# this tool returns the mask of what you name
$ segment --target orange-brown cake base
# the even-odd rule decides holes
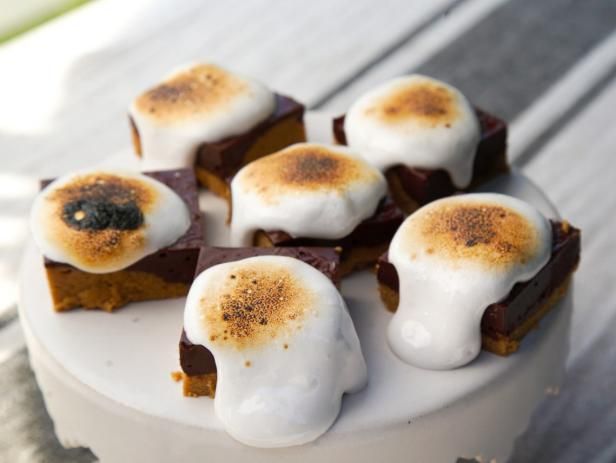
[[[99,309],[110,312],[128,303],[154,299],[166,299],[186,296],[189,288],[187,284],[175,282],[168,282],[156,275],[147,272],[125,270],[104,274],[97,274],[87,273],[68,266],[50,266],[45,269],[52,298],[54,310],[59,312],[79,307],[87,309]]]
[[[373,267],[378,258],[387,250],[389,243],[383,243],[383,244],[372,246],[357,247],[347,251],[343,251],[341,256],[340,273],[342,277],[349,275],[354,272],[368,268]]]
[[[182,372],[183,390],[184,396],[191,397],[196,397],[207,396],[214,399],[217,379],[217,374],[213,373],[193,376],[189,376]]]

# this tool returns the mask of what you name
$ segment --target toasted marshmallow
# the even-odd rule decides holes
[[[199,145],[219,141],[231,136],[243,134],[271,115],[275,107],[275,98],[273,93],[261,83],[246,77],[232,73],[213,64],[198,64],[180,70],[172,74],[160,84],[140,95],[132,103],[129,109],[129,113],[140,136],[142,158],[148,169],[163,169],[183,167],[191,167],[194,163],[195,154]]]
[[[210,267],[196,278],[188,295],[184,315],[184,330],[192,343],[205,346],[214,355],[217,371],[217,383],[215,397],[215,412],[230,435],[242,443],[257,447],[280,447],[298,445],[314,440],[330,427],[340,412],[342,393],[360,390],[367,383],[367,371],[358,338],[344,301],[331,281],[320,272],[302,261],[283,256],[260,256]]]
[[[390,80],[360,97],[351,107],[345,117],[344,128],[348,145],[359,152],[367,161],[383,171],[397,165],[431,169],[442,169],[448,172],[454,184],[461,189],[470,185],[475,155],[480,138],[480,126],[474,110],[465,97],[456,89],[440,81],[420,75],[415,74]]]
[[[516,283],[529,280],[547,263],[551,255],[552,235],[549,221],[529,204],[509,196],[485,193],[455,196],[436,201],[420,209],[406,219],[393,238],[389,251],[389,259],[396,269],[399,277],[399,306],[388,327],[388,339],[391,349],[404,361],[419,367],[433,369],[449,369],[467,364],[477,356],[481,347],[480,323],[485,310],[489,305],[504,299]]]
[[[184,201],[172,190],[164,184],[145,175],[108,170],[91,170],[69,174],[55,180],[39,193],[32,206],[30,222],[34,240],[44,256],[57,262],[63,262],[90,273],[107,273],[123,269],[152,253],[177,241],[190,227],[190,213]]]
[[[254,233],[259,230],[281,230],[295,237],[337,239],[348,235],[360,222],[374,214],[380,201],[386,195],[386,182],[383,175],[347,148],[313,143],[299,143],[253,162],[241,169],[231,182],[232,211],[231,230],[231,240],[234,245],[252,245]]]

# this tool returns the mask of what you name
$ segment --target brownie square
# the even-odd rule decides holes
[[[552,222],[552,250],[550,260],[530,281],[517,283],[502,301],[493,303],[486,308],[481,321],[482,349],[500,355],[505,356],[517,351],[523,338],[550,310],[566,293],[571,277],[579,262],[581,246],[581,232],[566,222]],[[378,261],[377,276],[381,297],[388,310],[395,311],[399,301],[397,272],[384,253]]]
[[[145,257],[139,261],[122,270],[103,274],[87,273],[68,264],[44,258],[44,264],[55,311],[63,311],[79,307],[90,309],[101,309],[110,312],[130,302],[181,297],[186,295],[193,280],[200,249],[204,241],[204,232],[198,204],[197,187],[194,172],[190,169],[175,170],[143,173],[165,184],[179,195],[187,205],[191,216],[191,223],[188,231],[173,244]],[[41,182],[44,188],[51,180]]]
[[[422,206],[432,201],[458,193],[470,191],[486,181],[499,175],[508,172],[508,166],[506,158],[507,140],[507,127],[504,121],[478,108],[475,108],[480,125],[481,137],[475,157],[472,180],[470,186],[461,190],[452,183],[449,173],[439,168],[434,170],[417,168],[411,166],[399,165],[389,168],[385,173],[389,185],[390,193],[401,209],[410,214]],[[344,115],[333,120],[334,139],[341,144],[346,144],[346,136],[344,130]]]
[[[340,261],[339,255],[333,248],[301,247],[269,248],[243,247],[239,248],[202,247],[197,266],[196,275],[209,268],[221,263],[231,262],[250,257],[269,255],[285,256],[296,258],[314,267],[326,275],[338,287],[340,283],[339,265]],[[216,365],[212,354],[205,346],[192,344],[183,330],[180,338],[179,347],[180,364],[182,369],[183,390],[184,396],[214,396],[216,383]]]

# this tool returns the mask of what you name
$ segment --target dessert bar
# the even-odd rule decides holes
[[[256,161],[241,170],[232,182],[232,201],[231,236],[233,244],[247,246],[322,246],[339,248],[341,255],[341,274],[345,275],[375,263],[378,257],[387,247],[389,241],[404,218],[404,214],[386,194],[386,183],[382,174],[346,148],[312,143],[295,145]]]
[[[471,190],[490,179],[508,171],[506,155],[507,141],[507,127],[504,121],[478,108],[470,109],[478,123],[478,140],[468,151],[459,154],[461,158],[468,157],[471,162],[471,178],[463,186],[455,184],[449,171],[459,169],[450,159],[443,160],[440,166],[436,163],[430,167],[424,167],[430,163],[427,159],[415,159],[419,157],[416,153],[426,146],[420,143],[427,143],[423,137],[432,135],[436,140],[433,144],[445,144],[454,121],[434,122],[434,126],[425,126],[426,121],[422,121],[421,131],[416,129],[415,138],[424,140],[415,146],[409,143],[403,147],[398,146],[398,140],[406,138],[413,139],[413,133],[401,135],[394,131],[383,134],[382,148],[376,141],[374,148],[363,141],[357,146],[350,141],[346,132],[345,124],[348,114],[334,119],[333,124],[334,139],[338,143],[355,148],[370,161],[376,157],[375,164],[382,168],[387,178],[391,195],[400,207],[407,213],[411,213],[419,207],[431,201],[457,193]],[[405,105],[400,112],[408,111],[407,117],[442,117],[451,102],[441,102],[437,99],[431,99],[431,95],[424,87],[407,90]],[[412,105],[409,101],[414,91],[419,97],[419,103]],[[380,165],[381,157],[392,157],[396,159]],[[452,150],[460,144],[457,140],[450,149],[453,153],[446,153],[451,157],[456,153]],[[386,106],[385,111],[398,111],[398,106]],[[426,155],[432,155],[431,149],[426,149]],[[445,130],[438,131],[439,125],[444,126]],[[401,120],[395,120],[395,124],[400,124]],[[397,148],[391,148],[390,143]],[[387,153],[380,153],[381,149]],[[443,107],[438,106],[439,101]]]
[[[506,356],[518,350],[523,337],[536,326],[539,322],[565,293],[570,281],[571,276],[578,264],[580,255],[580,231],[565,222],[551,222],[552,236],[551,254],[548,263],[530,280],[516,283],[504,299],[487,306],[481,319],[482,348],[498,355]],[[399,303],[399,283],[397,270],[389,261],[386,253],[381,256],[377,265],[377,277],[382,300],[390,311],[395,312]]]
[[[180,297],[186,295],[193,279],[200,248],[203,244],[204,236],[198,202],[196,183],[193,171],[188,169],[145,173],[144,175],[164,184],[177,194],[187,209],[189,223],[187,228],[175,242],[155,251],[120,269],[112,271],[87,271],[65,262],[61,262],[44,255],[44,263],[55,311],[62,311],[78,307],[95,308],[111,311],[129,302]],[[181,216],[182,210],[174,208],[173,216]],[[97,232],[86,229],[85,233],[92,234]],[[49,185],[51,181],[44,181],[43,186]],[[98,233],[104,233],[105,229],[99,229]],[[169,222],[169,217],[165,217],[164,221]]]
[[[264,448],[285,447],[307,443],[325,433],[339,415],[343,394],[358,392],[367,382],[367,369],[356,331],[344,300],[330,279],[314,267],[298,259],[280,255],[262,255],[210,266],[197,276],[190,289],[184,311],[185,337],[195,344],[206,348],[213,357],[217,375],[213,409],[230,436],[247,445]]]
[[[258,256],[283,256],[296,258],[316,268],[329,278],[337,287],[340,283],[339,266],[339,254],[332,248],[288,247],[280,248],[257,248],[253,247],[239,248],[203,247],[200,253],[196,274],[198,275],[207,269],[222,263],[231,262]],[[184,331],[182,331],[179,347],[180,363],[183,373],[183,390],[185,396],[214,396],[216,381],[216,367],[213,356],[208,349],[201,345],[195,345],[189,341]]]

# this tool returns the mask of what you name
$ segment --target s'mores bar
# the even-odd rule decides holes
[[[387,307],[395,313],[388,328],[388,339],[391,349],[405,362],[428,369],[446,369],[459,367],[473,360],[482,348],[500,355],[509,355],[517,350],[523,337],[543,318],[565,293],[580,257],[580,231],[565,222],[551,222],[533,207],[522,201],[506,195],[485,193],[460,195],[435,201],[415,212],[404,222],[392,240],[388,253],[379,260],[377,274],[381,296]]]
[[[347,114],[334,120],[333,127],[335,141],[353,148],[370,163],[386,174],[391,194],[396,202],[406,213],[410,213],[428,202],[457,193],[466,192],[492,178],[508,171],[506,156],[507,130],[505,122],[498,118],[472,106],[461,92],[446,83],[421,75],[414,74],[388,81],[363,95],[352,105]]]
[[[347,148],[338,146],[312,143],[297,144],[253,162],[241,170],[231,182],[231,242],[236,246],[313,246],[338,248],[341,253],[341,273],[345,275],[375,263],[379,255],[386,249],[391,238],[405,216],[388,197],[385,178],[380,172]]]
[[[270,248],[248,247],[231,248],[206,246],[201,249],[196,271],[197,276],[204,271],[219,264],[238,261],[249,258],[261,256],[282,256],[298,259],[310,265],[325,275],[338,288],[340,284],[340,266],[339,253],[330,248],[292,247]],[[183,372],[183,391],[185,396],[207,396],[214,397],[217,375],[214,359],[210,351],[203,346],[194,344],[188,339],[183,329],[179,345],[180,364]]]
[[[111,311],[130,302],[186,296],[193,279],[200,248],[204,238],[198,203],[196,182],[192,169],[187,169],[139,174],[107,169],[96,169],[69,174],[52,181],[44,181],[42,190],[34,201],[31,213],[31,227],[35,242],[42,253],[54,309],[62,311],[78,307]]]
[[[217,416],[231,436],[244,444],[257,447],[283,447],[311,442],[328,430],[339,414],[343,394],[359,391],[367,383],[367,370],[355,329],[344,300],[330,279],[314,267],[298,259],[277,254],[257,256],[211,266],[203,271],[194,281],[187,298],[184,314],[184,338],[209,353],[216,369],[217,380],[215,386],[214,407]]]
[[[141,94],[132,102],[129,111],[134,149],[148,169],[165,169],[181,167],[194,167],[199,182],[217,195],[228,198],[229,194],[228,182],[242,166],[265,155],[306,139],[303,121],[304,107],[290,97],[275,93],[255,80],[229,71],[213,64],[204,63],[187,67],[173,73],[159,84]]]

